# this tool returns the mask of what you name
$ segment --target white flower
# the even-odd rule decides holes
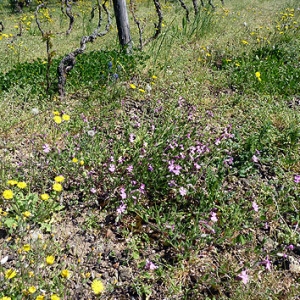
[[[39,109],[37,108],[32,108],[31,112],[35,115],[39,114]]]
[[[8,256],[6,256],[0,260],[1,265],[5,264],[8,260]]]
[[[95,136],[96,132],[94,130],[90,130],[86,132],[88,133],[87,134],[92,137]]]

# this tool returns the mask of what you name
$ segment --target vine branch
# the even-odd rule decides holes
[[[99,32],[100,29],[102,16],[101,11],[100,0],[98,0],[99,18],[98,26],[91,35],[87,36],[83,36],[80,43],[80,47],[75,50],[64,57],[61,61],[57,69],[58,79],[58,91],[60,99],[63,100],[65,96],[65,87],[67,75],[74,67],[76,62],[76,57],[80,54],[84,53],[87,43],[91,43],[95,41],[98,37],[102,37],[108,33],[111,26],[111,19],[110,14],[106,6],[106,2],[103,3],[102,7],[105,12],[107,16],[107,23],[105,29],[101,32]]]

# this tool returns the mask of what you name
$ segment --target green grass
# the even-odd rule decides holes
[[[97,20],[90,21],[89,1],[79,1],[73,9],[76,21],[73,32],[67,37],[62,34],[52,35],[53,58],[50,67],[51,88],[46,91],[46,47],[34,22],[31,8],[26,8],[22,14],[7,14],[0,44],[0,139],[0,246],[0,278],[1,282],[0,299],[90,299],[267,299],[296,299],[300,289],[296,266],[290,260],[298,260],[300,179],[299,78],[299,12],[296,1],[225,1],[225,7],[218,6],[214,12],[207,6],[194,18],[190,2],[191,23],[185,21],[183,9],[175,3],[162,3],[164,16],[163,33],[142,51],[135,50],[128,56],[118,48],[115,25],[108,35],[88,45],[86,52],[78,57],[74,68],[67,77],[66,98],[62,102],[57,97],[56,69],[60,59],[78,47],[81,36],[92,32]],[[137,14],[143,22],[145,37],[152,36],[156,19],[153,3],[139,1]],[[43,25],[46,31],[64,32],[68,21],[61,15],[59,4],[50,3],[51,22],[44,21]],[[138,32],[130,19],[133,41],[138,46]],[[106,289],[95,296],[95,284],[101,280]],[[17,31],[16,25],[20,20],[24,27],[22,36],[13,38]],[[241,276],[245,270],[250,279],[243,284]],[[2,8],[10,11],[5,0]]]

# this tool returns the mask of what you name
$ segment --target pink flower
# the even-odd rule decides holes
[[[152,262],[150,260],[146,259],[146,263],[145,268],[147,270],[154,270],[158,268],[158,266],[157,266]]]
[[[242,281],[245,285],[249,282],[249,277],[246,270],[243,271],[238,275],[238,279]]]
[[[127,170],[130,174],[133,170],[133,167],[134,166],[130,165],[127,167]]]
[[[44,144],[43,147],[43,152],[48,153],[52,150],[51,149],[49,145],[50,144]]]
[[[259,160],[257,156],[255,155],[252,156],[252,161],[255,163],[257,163]]]
[[[129,136],[129,140],[132,144],[133,143],[135,139],[135,135],[131,133]]]
[[[218,221],[217,214],[215,212],[211,212],[211,215],[210,220],[213,222],[217,222]]]
[[[126,210],[126,206],[127,208],[126,203],[125,205],[122,201],[121,205],[117,208],[117,214],[119,215],[125,212]]]
[[[116,168],[114,164],[110,164],[109,169],[109,171],[113,173],[114,172]]]
[[[126,194],[125,188],[121,188],[120,191],[120,195],[122,199],[126,199],[127,195]]]
[[[261,262],[262,265],[265,265],[266,270],[271,271],[271,261],[270,261],[268,256],[267,255],[266,259]]]
[[[300,175],[295,175],[294,178],[294,182],[296,183],[300,183]]]
[[[181,196],[185,196],[187,193],[187,189],[183,188],[185,187],[180,187],[179,190],[179,192]]]
[[[252,202],[252,207],[255,212],[258,212],[259,208],[259,207],[255,201]]]

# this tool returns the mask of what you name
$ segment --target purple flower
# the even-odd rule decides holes
[[[150,164],[148,164],[148,169],[151,173],[154,169],[153,166]]]
[[[257,163],[259,160],[257,156],[255,155],[252,156],[252,161],[255,163]]]
[[[246,270],[243,271],[238,275],[238,279],[242,281],[245,285],[249,282],[249,277]]]
[[[117,214],[120,215],[125,212],[127,207],[126,204],[125,205],[122,201],[121,204],[117,209]]]
[[[86,116],[85,116],[82,112],[81,117],[83,121],[83,122],[88,123],[88,120]]]
[[[265,265],[266,270],[271,271],[271,261],[270,261],[268,256],[267,255],[266,259],[261,262],[262,265]]]
[[[146,263],[145,268],[147,270],[154,270],[158,268],[158,266],[157,266],[152,262],[150,260],[146,259]]]
[[[187,193],[187,189],[183,188],[185,187],[180,187],[179,190],[179,192],[181,196],[185,196]]]
[[[180,174],[180,170],[183,168],[179,165],[175,165],[173,160],[167,163],[169,163],[169,167],[168,165],[169,172],[176,174],[174,175],[178,175]]]
[[[133,170],[133,167],[134,166],[130,165],[127,167],[127,170],[130,174]]]
[[[216,212],[211,212],[210,216],[210,220],[213,222],[217,222],[218,220]]]
[[[230,157],[226,159],[225,158],[224,162],[223,162],[226,167],[228,167],[232,165],[233,163],[233,157]]]
[[[116,73],[115,72],[112,76],[113,79],[117,80],[119,77],[120,76]]]
[[[292,245],[287,246],[288,251],[289,250],[293,250],[294,249],[294,245],[290,244]]]
[[[176,182],[174,180],[170,180],[172,181],[168,182],[168,185],[171,187],[177,186]]]
[[[113,171],[114,173],[116,168],[114,164],[110,164],[109,169],[109,171],[113,173]]]
[[[121,188],[120,191],[120,195],[123,200],[127,198],[126,192],[125,188]]]
[[[258,212],[259,208],[259,207],[255,201],[252,202],[252,207],[255,212]]]
[[[94,194],[98,191],[96,190],[94,187],[90,189],[90,192]]]
[[[300,175],[295,175],[294,178],[294,182],[296,183],[300,183]]]

